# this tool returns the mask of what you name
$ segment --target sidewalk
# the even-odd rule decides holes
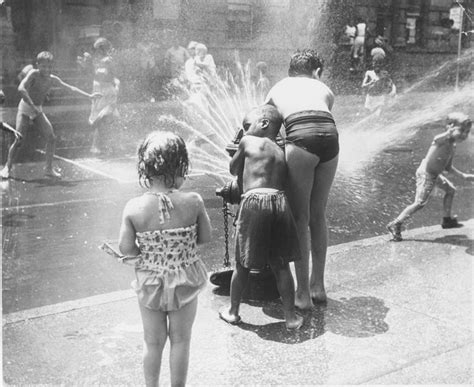
[[[439,225],[404,232],[405,241],[400,243],[388,242],[388,235],[335,246],[329,249],[326,279],[329,303],[304,313],[306,323],[298,333],[286,332],[280,305],[276,302],[255,302],[242,304],[241,312],[244,323],[239,326],[227,325],[217,317],[217,310],[228,301],[228,296],[215,295],[212,284],[202,293],[194,329],[188,380],[189,385],[256,385],[384,384],[474,384],[473,365],[472,296],[474,218],[459,229],[443,230]],[[140,318],[135,298],[130,290],[14,313],[3,316],[3,375],[6,384],[119,385],[124,386],[143,384],[141,364],[142,338]],[[163,358],[161,382],[169,385],[168,345]]]

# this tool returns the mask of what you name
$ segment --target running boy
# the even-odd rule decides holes
[[[303,318],[296,314],[294,303],[295,292],[293,279],[288,262],[300,259],[301,255],[294,221],[283,189],[287,176],[287,172],[283,150],[274,142],[282,123],[282,118],[275,107],[268,105],[263,105],[250,111],[244,121],[243,127],[249,129],[240,141],[238,149],[230,163],[231,174],[242,178],[242,197],[236,223],[235,253],[236,265],[231,281],[230,297],[231,301],[230,307],[226,307],[219,312],[220,318],[231,324],[240,324],[239,308],[242,294],[247,283],[250,269],[260,269],[269,264],[276,278],[277,285],[282,301],[287,329],[299,329],[303,323]]]
[[[53,169],[52,164],[55,148],[56,135],[54,133],[51,123],[43,112],[42,105],[45,100],[48,93],[53,87],[62,87],[80,94],[89,98],[96,98],[99,94],[90,94],[79,89],[64,82],[58,77],[51,74],[53,59],[53,55],[46,51],[42,51],[37,56],[37,69],[30,70],[17,88],[22,98],[19,104],[16,122],[16,129],[23,137],[17,136],[9,149],[6,165],[0,172],[1,177],[5,179],[9,178],[11,173],[13,160],[31,121],[43,134],[46,138],[46,159],[45,176],[56,178],[60,177],[60,173]]]
[[[437,186],[446,192],[443,202],[443,215],[442,228],[454,228],[463,226],[456,219],[451,217],[451,211],[453,199],[455,192],[455,187],[441,172],[448,171],[466,180],[470,181],[474,181],[474,174],[467,174],[460,171],[452,165],[452,160],[455,152],[456,142],[463,141],[468,137],[472,124],[468,116],[462,113],[455,112],[448,115],[446,131],[439,135],[435,136],[426,156],[422,161],[416,172],[416,183],[417,185],[415,199],[414,203],[405,208],[398,217],[387,225],[387,228],[393,236],[393,241],[402,241],[401,226],[406,219],[417,211],[424,207],[428,200],[434,187]]]

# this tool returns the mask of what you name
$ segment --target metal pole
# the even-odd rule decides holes
[[[461,46],[461,42],[463,23],[463,15],[464,9],[462,5],[458,2],[458,4],[460,8],[460,21],[458,39],[458,50],[457,61],[456,76],[455,87],[455,91],[459,91],[459,74],[460,66]]]

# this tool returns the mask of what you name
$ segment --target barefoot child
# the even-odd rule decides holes
[[[463,141],[468,137],[472,124],[471,120],[463,113],[456,112],[448,115],[447,122],[446,131],[439,135],[435,136],[426,156],[422,161],[416,172],[416,193],[414,203],[405,208],[398,217],[387,225],[387,228],[393,236],[393,241],[402,241],[401,230],[402,224],[406,219],[425,206],[435,186],[445,191],[443,203],[444,211],[442,224],[442,228],[454,228],[463,226],[456,219],[451,217],[451,212],[452,204],[455,192],[455,186],[442,174],[445,170],[466,180],[470,181],[474,181],[474,174],[467,174],[460,171],[453,166],[452,162],[456,147],[457,141]]]
[[[143,364],[146,386],[158,386],[162,354],[168,336],[170,341],[170,355],[171,385],[185,385],[187,374],[192,326],[195,318],[197,307],[197,296],[207,282],[207,271],[197,252],[197,245],[210,241],[210,222],[201,196],[193,192],[183,192],[179,190],[183,183],[188,171],[188,156],[185,144],[181,137],[169,132],[154,131],[144,140],[138,151],[138,170],[140,183],[149,189],[144,194],[129,201],[124,208],[119,240],[119,249],[125,255],[131,256],[141,254],[136,264],[136,279],[133,283],[138,299],[144,330],[144,351]]]
[[[392,97],[396,96],[396,87],[392,80],[391,80],[387,71],[382,69],[382,63],[377,59],[373,61],[373,70],[367,70],[361,85],[363,89],[367,89],[367,93],[364,107],[369,113],[373,113],[377,116],[380,115],[387,102],[387,96]]]
[[[49,91],[55,87],[62,87],[92,99],[101,95],[97,94],[90,94],[79,89],[64,82],[58,77],[51,74],[53,59],[53,55],[47,51],[43,51],[37,55],[37,69],[30,70],[20,84],[18,90],[22,98],[19,104],[16,122],[16,129],[23,137],[17,136],[9,149],[6,166],[0,172],[1,178],[9,178],[11,173],[14,158],[31,121],[43,134],[46,138],[46,159],[45,176],[50,177],[57,178],[61,177],[59,173],[53,169],[52,164],[55,148],[56,135],[55,135],[51,124],[46,116],[43,112],[42,106]]]
[[[288,263],[301,258],[296,228],[283,188],[287,179],[287,172],[283,150],[274,142],[282,123],[282,118],[274,106],[264,105],[251,111],[244,120],[244,127],[249,129],[241,140],[237,151],[230,162],[230,173],[242,178],[242,198],[237,216],[236,225],[235,252],[236,266],[231,281],[230,297],[231,301],[230,307],[226,307],[219,312],[220,318],[231,324],[238,324],[241,320],[239,309],[242,294],[247,282],[250,269],[263,269],[268,263],[276,277],[277,286],[282,300],[287,329],[299,329],[303,322],[303,318],[295,313],[294,299],[295,293],[293,278]]]

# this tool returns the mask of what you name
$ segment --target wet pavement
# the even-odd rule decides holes
[[[441,230],[442,195],[436,193],[428,205],[407,224],[409,240],[401,244],[388,243],[385,225],[413,200],[415,186],[414,173],[434,136],[443,130],[443,123],[437,120],[416,127],[415,131],[378,151],[360,168],[348,168],[351,160],[342,160],[329,200],[328,217],[330,240],[327,280],[330,301],[326,307],[317,307],[305,314],[307,323],[299,334],[291,335],[284,330],[278,302],[244,304],[242,313],[248,315],[241,327],[229,327],[216,318],[216,310],[227,301],[227,296],[213,292],[210,285],[203,295],[195,330],[189,381],[193,384],[365,384],[472,383],[472,365],[466,364],[472,357],[472,276],[473,184],[453,179],[458,188],[453,209],[461,221],[467,221],[466,227],[458,230]],[[141,380],[141,325],[133,296],[129,289],[134,269],[117,263],[97,248],[104,241],[116,242],[122,208],[128,199],[142,192],[136,181],[134,156],[94,158],[82,150],[58,149],[58,163],[65,177],[61,182],[42,178],[42,162],[26,162],[16,165],[14,179],[2,182],[2,300],[4,323],[4,375],[7,383],[116,384],[129,385]],[[219,269],[224,257],[222,202],[214,193],[222,185],[212,176],[196,174],[187,181],[185,189],[199,191],[203,197],[213,225],[213,240],[201,251],[210,270]],[[354,98],[347,97],[334,112],[342,135],[366,141],[365,132],[351,132],[350,119],[355,117]],[[454,162],[459,169],[473,173],[473,136],[459,146]],[[471,103],[459,108],[473,115]],[[342,114],[344,106],[352,111]]]
[[[443,230],[438,226],[413,229],[405,233],[405,242],[388,242],[386,235],[330,247],[327,269],[328,303],[300,313],[306,318],[303,327],[295,333],[286,330],[279,302],[246,301],[241,308],[243,323],[238,326],[230,326],[218,318],[218,310],[230,300],[210,284],[200,296],[197,316],[194,326],[188,380],[189,385],[373,385],[397,384],[406,385],[425,384],[473,385],[472,287],[474,220],[470,219],[462,229]],[[141,359],[143,334],[136,300],[131,289],[4,315],[3,321],[3,375],[7,385],[45,384],[78,385],[143,385]],[[170,348],[166,346],[163,359],[161,380],[164,385],[170,384],[167,360]]]
[[[87,153],[74,158],[75,152],[67,149],[58,150],[57,164],[63,169],[64,179],[58,182],[42,178],[42,163],[34,162],[17,164],[14,174],[17,178],[2,182],[3,314],[11,312],[128,288],[130,280],[130,270],[111,264],[110,258],[96,248],[104,241],[117,241],[122,208],[128,199],[142,192],[136,180],[135,156],[94,158]],[[331,245],[386,234],[385,225],[413,200],[415,185],[415,171],[434,136],[442,131],[444,123],[436,121],[421,126],[411,135],[381,149],[362,168],[347,170],[351,160],[342,159],[328,203],[328,220]],[[200,192],[204,198],[211,217],[213,228],[213,242],[205,248],[207,264],[211,270],[220,268],[224,254],[224,237],[221,199],[215,196],[215,189],[222,186],[213,176],[196,175],[190,178],[184,188]],[[461,220],[473,218],[473,184],[453,179],[458,188],[452,212]],[[439,224],[441,220],[442,200],[440,193],[436,193],[426,208],[416,214],[406,226],[410,228]],[[462,171],[473,172],[473,135],[459,145],[454,162]],[[340,125],[342,139],[350,135],[354,137],[347,115],[336,109],[334,114]],[[345,97],[338,106],[350,106],[354,106],[353,97]],[[366,140],[363,130],[356,132],[355,139]],[[369,136],[374,137],[384,130],[383,126]],[[349,152],[352,148],[343,149],[340,153]]]

